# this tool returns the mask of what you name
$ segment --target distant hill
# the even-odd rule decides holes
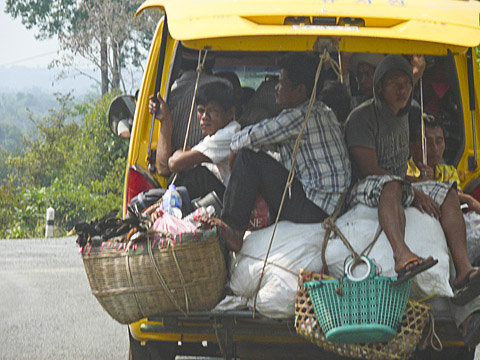
[[[52,93],[48,93],[37,88],[33,88],[29,91],[23,92],[22,91],[14,92],[0,92],[0,124],[6,124],[17,128],[22,134],[27,135],[30,129],[34,127],[33,123],[29,120],[29,113],[30,111],[35,119],[40,119],[47,114],[49,109],[55,109],[58,107],[58,103],[55,97]]]
[[[62,70],[56,69],[34,68],[18,66],[11,66],[7,67],[0,67],[0,93],[10,93],[42,90],[41,91],[52,94],[56,92],[65,93],[72,91],[76,97],[90,93],[100,93],[99,86],[91,79],[86,76],[79,75],[75,77],[71,76],[64,79],[56,79]],[[99,78],[99,75],[91,70],[85,69],[81,70],[94,78]]]

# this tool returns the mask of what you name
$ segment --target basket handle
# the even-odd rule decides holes
[[[358,258],[353,257],[348,260],[345,265],[345,276],[350,280],[356,282],[362,281],[368,278],[373,278],[375,275],[375,265],[371,259],[363,255]],[[366,264],[367,268],[365,273],[359,276],[353,275],[353,269],[362,263]]]

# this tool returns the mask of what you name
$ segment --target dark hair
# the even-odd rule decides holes
[[[316,71],[319,61],[313,54],[300,52],[291,52],[280,58],[279,63],[280,68],[284,70],[289,80],[296,86],[304,84],[307,92],[307,96],[311,96],[313,89]]]
[[[226,84],[222,82],[217,81],[217,82],[208,83],[200,87],[196,100],[196,105],[205,105],[213,101],[215,102],[223,108],[223,110],[227,111],[235,105],[235,101],[232,88]]]
[[[412,143],[416,142],[419,136],[421,136],[421,109],[415,106],[410,109],[408,117],[409,123],[409,138]],[[424,122],[426,128],[440,128],[445,136],[445,131],[442,120],[433,114],[427,113]]]
[[[217,72],[213,75],[229,80],[232,85],[234,90],[238,88],[241,88],[241,84],[239,79],[236,73],[232,71],[219,71],[221,72]]]
[[[345,85],[337,81],[333,80],[327,80],[324,85],[319,95],[319,100],[320,100],[332,109],[335,113],[339,122],[342,123],[346,120],[351,110],[351,97]]]

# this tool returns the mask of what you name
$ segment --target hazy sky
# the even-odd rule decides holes
[[[45,41],[36,40],[34,36],[36,34],[36,30],[27,30],[19,18],[14,19],[9,15],[5,13],[5,0],[0,0],[0,50],[0,66],[15,65],[19,65],[31,67],[42,67],[46,68],[49,62],[55,58],[57,49],[57,40],[43,40]]]
[[[97,69],[91,63],[80,57],[76,59],[76,64],[82,68],[82,72],[87,73],[97,79],[97,83],[88,77],[80,75],[76,72],[67,69],[68,75],[60,80],[56,77],[62,69],[46,69],[51,61],[60,57],[57,53],[58,49],[58,43],[56,39],[36,40],[37,29],[27,30],[19,18],[15,19],[5,13],[6,0],[0,0],[0,91],[18,91],[28,87],[36,87],[49,91],[67,91],[74,88],[82,92],[90,91],[92,86],[99,87],[98,82],[100,76]],[[142,79],[140,71],[135,77],[132,85],[129,78],[125,79],[127,83],[127,91],[138,88]],[[32,69],[24,69],[27,67]]]

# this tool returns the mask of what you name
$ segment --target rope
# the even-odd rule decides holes
[[[203,70],[206,59],[207,53],[208,53],[208,49],[206,49],[202,61],[202,50],[199,50],[198,61],[197,69],[196,70],[197,72],[197,76],[195,84],[191,107],[185,137],[183,148],[183,152],[184,151],[186,150],[189,134],[194,110],[196,98],[198,87],[200,76]],[[172,184],[174,184],[178,174],[176,173],[171,183]]]
[[[135,286],[133,280],[130,263],[130,254],[129,250],[131,245],[134,242],[132,242],[127,245],[126,256],[125,255],[126,264],[126,268],[128,276],[127,277],[129,284],[130,288],[134,290]],[[142,306],[141,306],[137,296],[137,292],[133,290],[134,299],[138,309],[143,317],[145,317],[145,313],[143,310]]]
[[[186,317],[188,317],[186,313],[181,307],[176,300],[170,291],[166,282],[161,274],[160,270],[159,270],[153,255],[152,250],[151,242],[148,233],[147,234],[147,247],[149,256],[153,267],[157,276],[160,281],[161,284],[164,289],[166,294],[170,300],[177,309],[179,311]]]
[[[323,55],[320,55],[320,61],[316,72],[314,85],[310,99],[305,119],[299,134],[296,140],[292,156],[292,163],[291,167],[284,190],[272,234],[264,262],[261,274],[255,292],[253,312],[253,318],[255,318],[256,306],[258,293],[263,279],[268,258],[272,245],[274,236],[283,207],[286,194],[289,192],[289,197],[291,197],[291,186],[294,179],[295,171],[296,157],[304,131],[308,122],[313,105],[316,98],[316,90],[319,77],[324,61],[330,57],[325,48]]]
[[[431,346],[435,351],[439,352],[443,350],[443,345],[435,330],[435,320],[433,315],[432,312],[429,312],[430,321],[430,325],[428,331],[428,332],[425,338],[425,344],[427,344]]]
[[[425,132],[425,118],[426,114],[424,113],[423,94],[423,80],[424,79],[420,78],[419,87],[420,85],[420,94],[421,116],[421,133],[422,155],[423,159],[422,161],[424,165],[427,165],[427,146]]]
[[[219,348],[221,354],[224,359],[227,359],[226,348],[225,334],[222,332],[222,334],[219,333],[219,329],[224,327],[223,326],[223,325],[217,323],[217,317],[214,317],[214,322],[213,329],[214,327],[215,334]],[[219,336],[223,334],[223,339]]]
[[[184,291],[185,299],[186,309],[187,315],[189,312],[189,304],[191,301],[191,296],[190,296],[186,287],[186,282],[182,272],[178,261],[175,252],[174,247],[171,242],[171,238],[167,238],[168,242],[168,248],[170,248],[172,252],[172,255],[174,259],[177,269],[181,282]]]
[[[341,84],[344,84],[343,74],[342,67],[341,55],[341,51],[338,51],[338,65],[339,77]]]
[[[347,248],[352,254],[355,261],[353,268],[359,263],[359,259],[363,256],[368,256],[374,245],[378,239],[382,231],[382,227],[378,225],[376,233],[372,241],[367,245],[363,251],[359,254],[355,251],[349,242],[340,229],[336,226],[335,222],[340,211],[342,207],[346,197],[346,193],[344,193],[341,198],[337,207],[334,213],[323,221],[322,227],[326,230],[324,240],[322,246],[322,253],[321,253],[324,272],[328,274],[328,267],[325,254],[327,245],[332,231],[339,237]]]
[[[298,276],[298,273],[291,270],[283,266],[282,266],[270,261],[267,261],[267,264],[270,265],[274,266],[279,268],[296,276]],[[261,258],[246,254],[241,254],[241,256],[242,256],[256,260],[258,260],[262,261],[262,259]]]

